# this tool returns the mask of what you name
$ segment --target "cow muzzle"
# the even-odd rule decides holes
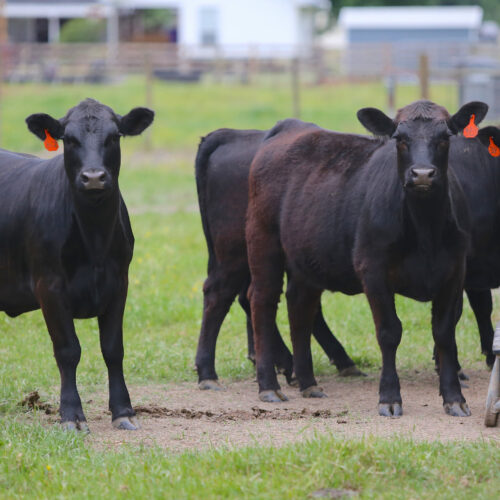
[[[410,169],[410,186],[422,191],[426,191],[430,189],[434,181],[436,174],[436,168],[432,167],[415,167]]]
[[[85,190],[102,190],[106,188],[106,171],[99,169],[92,169],[81,172],[80,177],[82,185]]]

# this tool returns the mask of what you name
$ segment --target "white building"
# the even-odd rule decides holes
[[[108,19],[108,41],[112,43],[118,41],[120,30],[120,20],[136,11],[148,9],[167,9],[174,12],[177,20],[176,33],[176,43],[190,47],[217,47],[231,48],[235,51],[252,46],[256,50],[287,50],[311,47],[315,33],[315,16],[318,12],[329,8],[329,2],[325,0],[89,0],[83,1],[61,0],[6,0],[6,15],[9,21],[9,34],[12,41],[43,41],[54,42],[58,41],[61,22],[70,18],[87,17],[104,17]]]

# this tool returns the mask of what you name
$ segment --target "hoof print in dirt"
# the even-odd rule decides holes
[[[225,388],[216,380],[211,380],[207,379],[200,382],[199,381],[198,388],[201,390],[224,391],[225,391]]]
[[[368,375],[367,374],[361,371],[356,365],[353,365],[348,367],[341,369],[338,373],[340,377],[365,377]]]
[[[311,386],[300,392],[304,398],[325,398],[328,396],[322,391],[324,390],[320,387],[316,386]]]
[[[378,411],[380,416],[389,417],[401,417],[403,414],[402,405],[399,403],[388,404],[386,403],[380,403],[378,406]]]
[[[141,429],[136,417],[119,417],[112,421],[112,426],[119,430],[129,430],[133,431]]]
[[[284,401],[288,401],[288,397],[284,395],[284,393],[280,390],[266,390],[259,393],[259,399],[264,402],[275,403],[279,403]]]
[[[60,423],[64,431],[72,431],[76,432],[79,431],[85,434],[89,434],[90,430],[88,424],[84,421],[65,421]]]
[[[471,415],[471,412],[468,406],[465,402],[462,403],[456,402],[452,403],[445,403],[444,406],[445,413],[451,416],[458,417],[467,417]]]

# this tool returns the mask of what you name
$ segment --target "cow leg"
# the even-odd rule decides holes
[[[454,348],[455,364],[455,368],[459,377],[460,383],[463,388],[468,388],[468,385],[464,382],[470,379],[462,369],[458,359],[458,351],[456,343],[456,338],[455,336]],[[439,375],[439,357],[438,350],[436,345],[434,345],[434,351],[433,358],[435,362],[435,370]],[[463,300],[462,300],[459,307],[457,307],[456,314],[456,322],[457,324],[462,314],[463,304]]]
[[[302,283],[296,283],[293,279],[289,279],[286,295],[291,337],[293,346],[294,368],[301,392],[304,397],[326,397],[322,389],[318,386],[314,376],[311,349],[311,335],[315,317],[319,309],[322,290],[310,288]]]
[[[294,386],[296,382],[293,371],[293,359],[292,355],[284,342],[277,325],[275,325],[274,333],[274,346],[273,351],[275,354],[275,365],[277,371],[285,376],[288,384]],[[239,302],[247,316],[247,328],[248,350],[248,357],[255,365],[255,350],[253,329],[251,319],[251,314],[250,305],[247,296],[247,288],[239,294]]]
[[[248,352],[247,357],[255,366],[255,351],[254,336],[253,329],[251,321],[251,315],[250,304],[247,297],[248,289],[247,285],[240,293],[238,299],[240,305],[245,313],[246,317],[247,342],[247,346]]]
[[[123,371],[123,360],[124,356],[123,337],[123,317],[127,292],[127,286],[125,283],[123,291],[118,294],[103,314],[98,317],[101,351],[108,370],[109,390],[109,406],[112,416],[112,423],[113,427],[123,430],[136,430],[140,427],[135,417],[135,413],[132,407],[128,390],[125,383]]]
[[[199,337],[195,363],[197,368],[199,383],[199,388],[203,390],[221,390],[224,388],[219,384],[217,374],[215,368],[215,363],[216,343],[221,326],[238,292],[239,285],[242,282],[230,273],[220,269],[210,270],[203,287],[204,297],[204,302],[202,324]]]
[[[256,355],[256,363],[257,379],[259,386],[259,398],[265,402],[280,402],[288,399],[281,391],[274,368],[275,356],[275,343],[276,316],[278,304],[282,290],[284,271],[284,258],[278,236],[257,225],[247,221],[247,235],[248,255],[252,278],[248,293],[248,298],[250,303]]]
[[[453,416],[470,416],[470,411],[462,394],[459,378],[456,369],[457,357],[455,337],[455,328],[459,318],[458,310],[461,310],[462,292],[460,286],[457,287],[457,283],[449,283],[435,299],[432,304],[432,326],[434,341],[438,352],[440,387],[440,394],[442,395],[445,412]],[[449,291],[457,288],[461,291],[458,293]]]
[[[323,316],[321,304],[314,320],[313,331],[313,335],[330,360],[330,364],[335,364],[340,376],[365,376],[365,374],[358,369],[353,361],[348,355],[340,342],[336,338],[329,328]]]
[[[60,373],[61,382],[60,401],[60,410],[61,422],[64,428],[70,430],[81,430],[88,432],[86,421],[76,383],[76,371],[81,355],[81,347],[75,331],[73,320],[67,300],[62,278],[41,278],[36,281],[35,294],[41,308],[53,345],[54,354]]]
[[[396,312],[394,296],[386,284],[383,276],[378,273],[370,273],[366,271],[362,279],[364,290],[370,306],[376,330],[377,338],[382,354],[382,370],[379,389],[379,416],[402,416],[402,403],[399,379],[396,368],[396,354],[402,335],[402,326]]]
[[[495,360],[495,357],[492,351],[492,347],[494,332],[493,326],[491,321],[492,307],[492,299],[491,290],[466,290],[467,296],[472,309],[475,315],[479,330],[482,353],[486,356],[486,364],[491,369]]]

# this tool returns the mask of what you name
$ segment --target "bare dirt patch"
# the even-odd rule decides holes
[[[468,418],[454,418],[444,414],[441,398],[438,393],[438,380],[434,373],[408,373],[401,376],[404,415],[400,418],[384,418],[377,415],[378,375],[359,379],[343,379],[337,376],[323,377],[319,382],[329,397],[324,399],[303,399],[297,389],[283,386],[290,401],[279,404],[266,404],[258,400],[256,383],[252,381],[235,382],[227,385],[224,392],[200,391],[194,383],[159,386],[131,387],[131,394],[143,428],[136,432],[117,431],[111,428],[109,417],[97,407],[106,404],[104,398],[87,407],[92,443],[99,448],[116,447],[123,443],[156,444],[171,450],[182,450],[226,446],[233,447],[256,444],[280,445],[310,438],[317,434],[329,434],[348,438],[368,436],[406,436],[418,440],[440,441],[493,439],[500,442],[500,428],[486,429],[483,424],[485,399],[489,380],[489,372],[482,370],[468,373],[472,376],[464,393],[473,414]]]
[[[378,376],[374,375],[365,378],[345,379],[336,376],[322,377],[319,382],[329,397],[324,399],[303,399],[298,390],[282,384],[290,401],[279,404],[261,403],[257,396],[257,384],[253,381],[234,382],[226,385],[226,391],[200,391],[194,383],[139,386],[131,386],[130,391],[142,428],[136,432],[119,431],[112,428],[107,407],[107,395],[105,390],[82,395],[91,433],[88,439],[93,446],[100,449],[118,448],[125,443],[136,445],[158,445],[171,451],[198,450],[213,447],[236,447],[248,445],[281,445],[291,442],[297,442],[319,435],[330,435],[347,438],[356,438],[372,436],[387,437],[409,437],[415,440],[437,441],[490,439],[500,442],[500,428],[487,428],[483,425],[485,401],[489,379],[489,371],[480,370],[468,372],[471,378],[463,392],[472,411],[470,418],[455,418],[444,414],[436,373],[402,373],[401,381],[404,415],[400,418],[384,418],[377,415]],[[51,422],[55,422],[55,415],[42,417]]]

